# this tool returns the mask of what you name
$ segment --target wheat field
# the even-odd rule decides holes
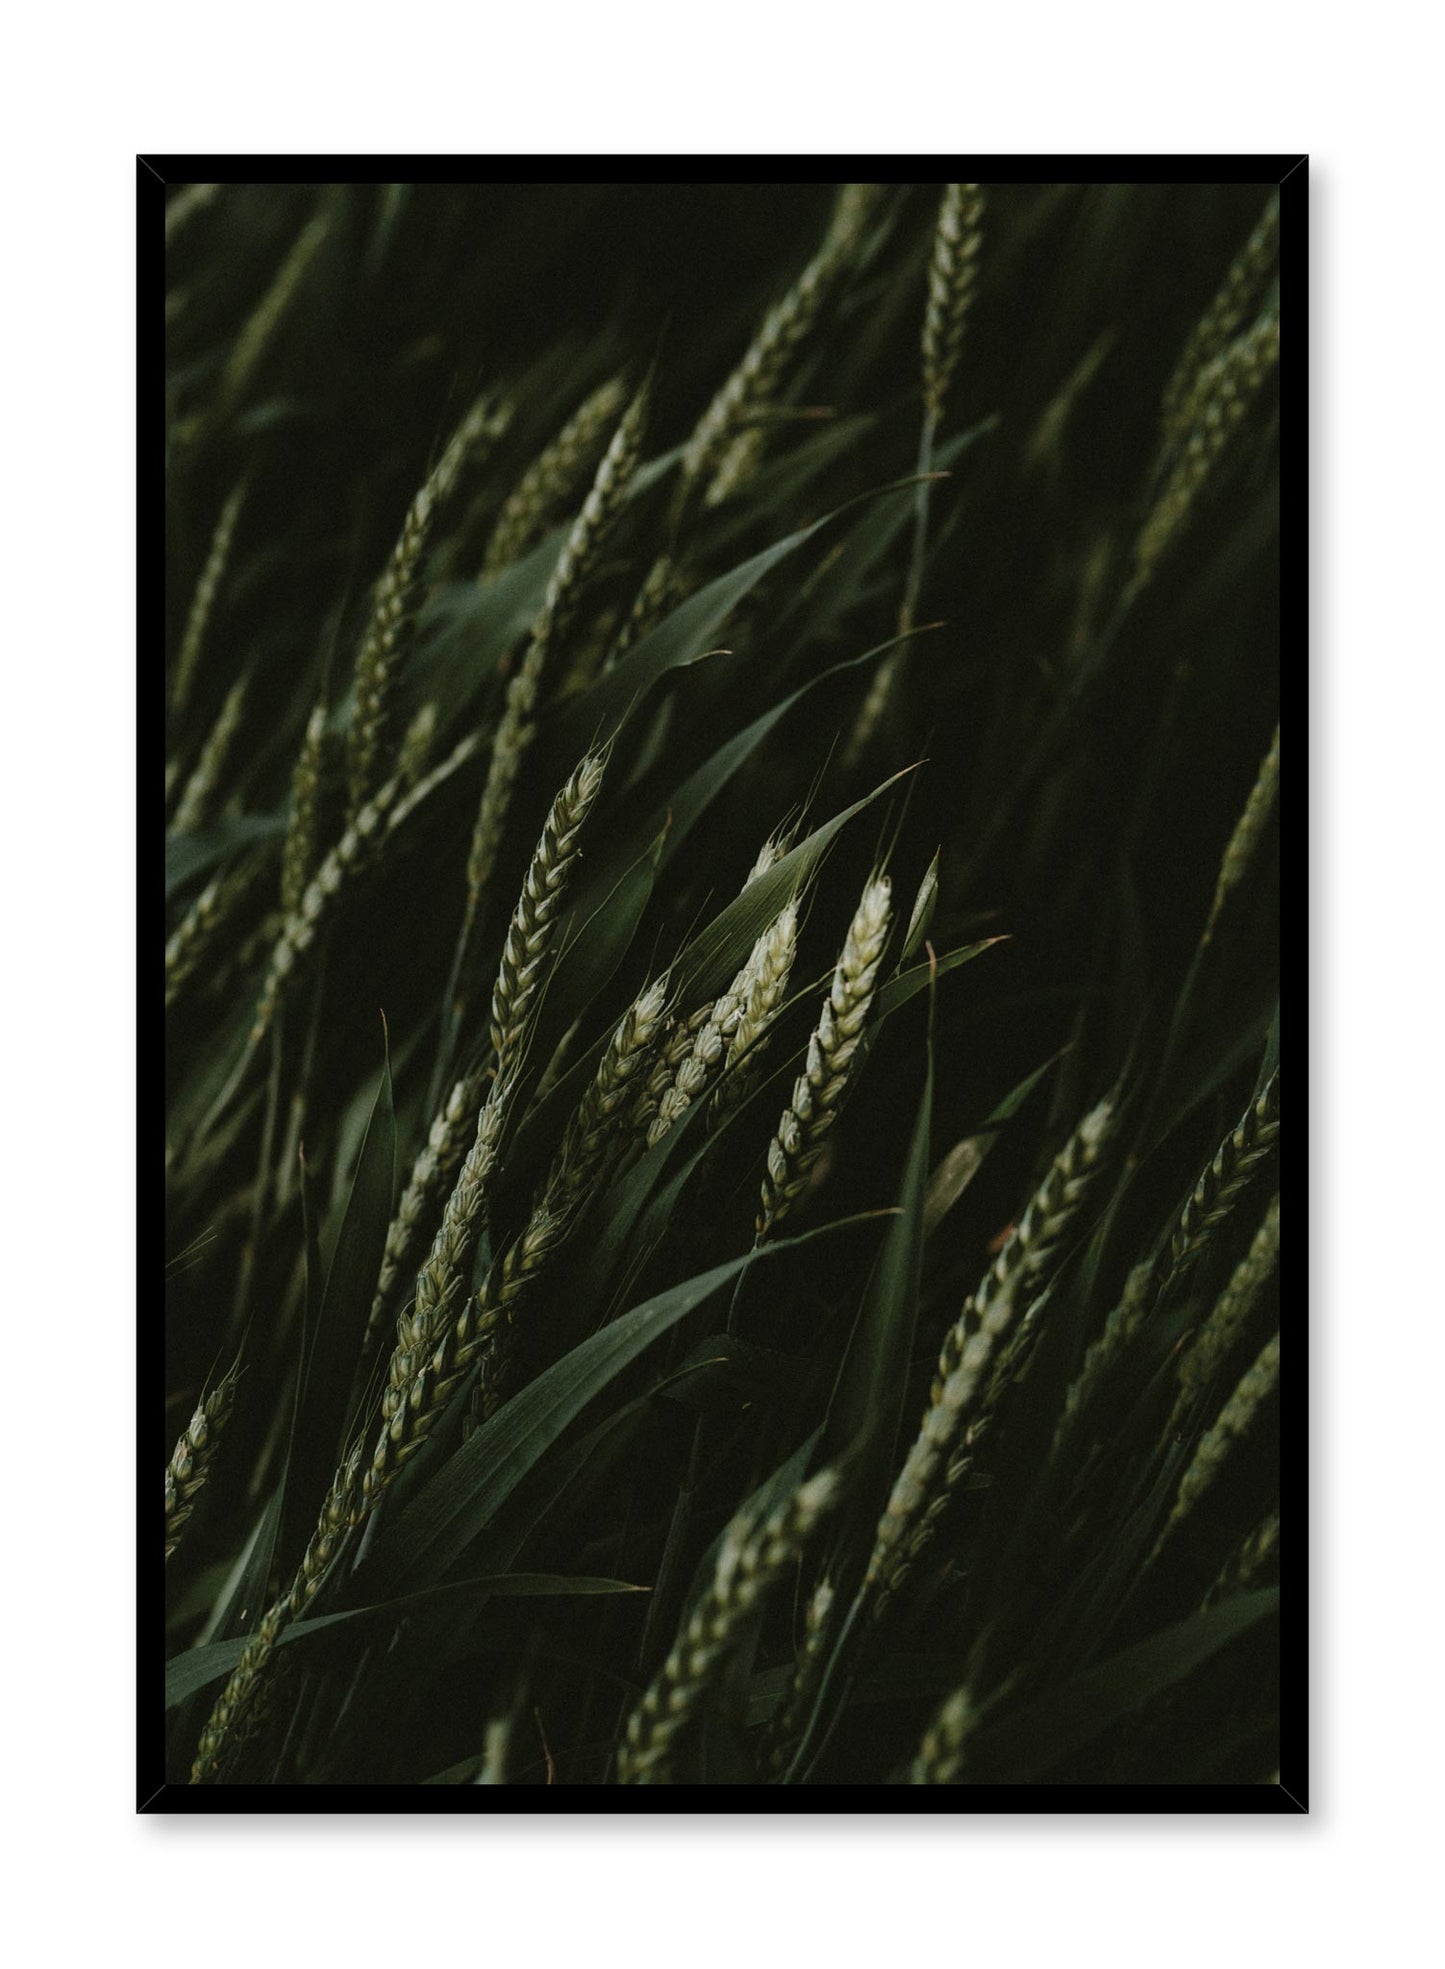
[[[943,1787],[957,1811],[1018,1787],[1094,1788],[1117,1801],[1208,1784],[1264,1811],[1304,1765],[1281,1686],[1281,1416],[1296,1370],[1281,1374],[1279,967],[1281,276],[1295,219],[1288,185],[1067,183],[157,185],[147,225],[164,232],[166,768],[165,1581],[166,1702],[141,1757],[181,1810],[199,1787],[726,1787],[784,1810],[838,1787]]]

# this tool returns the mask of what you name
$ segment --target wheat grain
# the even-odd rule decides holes
[[[948,390],[961,353],[964,326],[977,282],[985,200],[979,184],[947,184],[941,201],[934,237],[922,338],[925,416],[932,425],[939,424]]]
[[[485,582],[520,559],[538,541],[551,523],[565,510],[626,399],[622,378],[611,378],[598,387],[529,468],[501,508],[485,552],[480,578]]]
[[[199,1403],[186,1430],[182,1433],[166,1470],[166,1559],[173,1555],[207,1481],[219,1444],[232,1410],[240,1367],[236,1363],[225,1373],[210,1394]]]
[[[711,1583],[658,1674],[629,1718],[618,1758],[618,1780],[624,1783],[664,1783],[672,1781],[674,1757],[686,1732],[698,1720],[718,1676],[745,1629],[755,1620],[798,1562],[812,1534],[841,1494],[837,1473],[827,1469],[803,1484],[788,1500],[759,1525],[747,1516],[734,1520],[724,1536]]]
[[[909,1769],[907,1782],[914,1784],[950,1784],[958,1781],[964,1764],[967,1739],[974,1725],[977,1710],[967,1687],[958,1690],[942,1704],[924,1733],[917,1753]]]
[[[1226,849],[1218,875],[1215,894],[1201,942],[1208,943],[1227,898],[1243,879],[1274,807],[1278,789],[1280,748],[1278,724],[1268,751]]]
[[[1188,431],[1192,406],[1204,371],[1241,327],[1260,296],[1274,266],[1278,248],[1279,200],[1275,192],[1207,310],[1191,333],[1162,397],[1162,426],[1167,441],[1176,442]]]
[[[889,926],[891,889],[887,876],[870,879],[849,929],[821,1015],[809,1043],[805,1068],[796,1080],[790,1104],[783,1112],[768,1153],[757,1224],[758,1240],[768,1237],[799,1197],[834,1123],[872,1002]]]
[[[214,815],[218,794],[245,709],[247,687],[244,678],[229,691],[204,745],[196,767],[185,787],[172,822],[171,832],[178,834],[195,830]]]
[[[187,707],[198,669],[206,634],[229,562],[237,526],[248,489],[243,481],[230,494],[218,519],[192,601],[176,661],[172,693],[172,707],[178,715]]]

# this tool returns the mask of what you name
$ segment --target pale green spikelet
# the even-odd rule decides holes
[[[586,501],[555,568],[524,657],[510,681],[501,718],[494,740],[489,771],[472,837],[468,861],[468,891],[463,936],[463,954],[471,941],[501,846],[517,778],[534,733],[534,718],[543,677],[555,637],[560,633],[578,593],[618,515],[641,458],[646,406],[646,388],[635,395],[603,458]]]
[[[1277,1508],[1268,1514],[1256,1525],[1222,1567],[1201,1603],[1201,1611],[1238,1593],[1251,1590],[1277,1560],[1280,1529],[1280,1514]]]
[[[1173,1508],[1151,1556],[1155,1556],[1205,1498],[1237,1443],[1250,1434],[1259,1412],[1279,1383],[1280,1337],[1277,1332],[1267,1341],[1253,1365],[1247,1371],[1212,1426],[1201,1439],[1182,1478]]]
[[[229,563],[235,535],[247,489],[243,481],[230,494],[219,517],[194,594],[176,661],[172,692],[172,706],[176,713],[182,713],[188,704],[198,669],[206,634]]]
[[[940,1707],[924,1733],[918,1751],[909,1768],[907,1781],[912,1784],[950,1784],[958,1781],[964,1764],[967,1739],[976,1721],[976,1708],[969,1690],[965,1687],[954,1692]]]
[[[1186,434],[1202,373],[1243,325],[1262,294],[1276,263],[1279,232],[1279,197],[1275,191],[1211,304],[1190,334],[1162,398],[1162,423],[1166,440],[1176,442]]]
[[[307,887],[316,872],[321,837],[321,802],[329,765],[328,718],[323,700],[312,709],[293,773],[291,809],[282,850],[281,873],[281,906],[288,917],[299,909]]]
[[[531,466],[501,508],[486,548],[480,577],[485,582],[516,562],[538,542],[546,530],[565,511],[625,402],[625,385],[619,376],[600,384]]]
[[[624,1784],[672,1782],[674,1759],[685,1735],[698,1721],[720,1672],[744,1632],[796,1567],[812,1534],[841,1494],[837,1473],[827,1469],[802,1484],[786,1502],[759,1524],[749,1514],[734,1520],[723,1539],[711,1584],[685,1625],[667,1659],[628,1720],[618,1756],[618,1780]]]
[[[1274,807],[1278,791],[1280,752],[1280,733],[1277,725],[1268,751],[1225,851],[1219,872],[1214,898],[1202,939],[1205,944],[1212,939],[1214,928],[1229,895],[1243,879]]]
[[[809,1043],[805,1068],[795,1082],[791,1102],[783,1112],[768,1153],[757,1224],[758,1239],[768,1237],[801,1194],[836,1117],[873,1000],[890,921],[892,888],[886,875],[870,879],[850,926],[820,1018]]]
[[[925,416],[934,426],[941,420],[945,399],[960,356],[965,322],[977,282],[985,198],[978,184],[947,184],[940,204],[930,265],[928,295],[922,335]]]
[[[1254,1309],[1279,1260],[1279,1195],[1275,1194],[1247,1253],[1236,1267],[1198,1335],[1179,1360],[1177,1370],[1179,1394],[1166,1434],[1172,1434],[1227,1360],[1247,1326]]]
[[[371,615],[362,637],[355,663],[352,712],[348,733],[348,822],[352,821],[376,791],[381,780],[397,769],[389,754],[397,686],[413,643],[424,556],[437,518],[466,463],[494,427],[497,413],[493,400],[483,396],[466,414],[441,458],[412,501],[387,566],[378,585]]]
[[[606,763],[605,753],[586,755],[554,799],[511,920],[492,997],[490,1020],[494,1075],[506,1080],[520,1063],[532,1012],[548,974],[552,948],[568,883],[578,857],[583,826],[601,791]]]
[[[268,856],[257,854],[215,876],[201,892],[167,942],[165,956],[165,1003],[167,1012],[192,989],[228,927],[236,920],[269,863]]]
[[[1133,568],[1123,599],[1131,602],[1153,577],[1164,558],[1184,530],[1196,506],[1215,475],[1221,458],[1279,360],[1280,325],[1277,311],[1257,323],[1205,366],[1190,401],[1190,427],[1144,522],[1134,548]]]
[[[204,745],[196,767],[185,787],[171,825],[171,831],[177,834],[196,830],[215,814],[217,798],[245,710],[247,687],[244,678],[230,689]]]
[[[1275,1146],[1279,1135],[1279,1072],[1277,1067],[1264,1089],[1254,1096],[1240,1121],[1222,1143],[1199,1178],[1182,1212],[1171,1243],[1172,1268],[1163,1289],[1173,1292],[1202,1257],[1255,1174]]]
[[[199,1403],[166,1468],[166,1560],[176,1551],[208,1478],[219,1444],[233,1407],[240,1366],[236,1363],[225,1373],[210,1394]]]

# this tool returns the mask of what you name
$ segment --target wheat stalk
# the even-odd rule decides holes
[[[976,1708],[969,1690],[964,1686],[944,1701],[925,1731],[908,1773],[907,1781],[912,1784],[951,1784],[958,1781],[963,1767],[967,1739],[976,1721]]]
[[[537,543],[553,520],[565,511],[604,438],[622,408],[626,394],[622,379],[616,376],[597,388],[532,464],[502,506],[486,548],[480,578],[485,582],[518,560]]]
[[[1268,751],[1225,851],[1219,872],[1213,902],[1201,941],[1207,944],[1212,938],[1214,928],[1228,896],[1242,881],[1273,810],[1278,790],[1280,751],[1280,733],[1277,725]]]
[[[1195,1340],[1179,1360],[1177,1371],[1179,1394],[1165,1434],[1172,1435],[1231,1354],[1279,1260],[1279,1194],[1274,1195],[1249,1250],[1237,1266]]]
[[[497,406],[484,396],[473,405],[409,507],[400,534],[377,590],[371,616],[359,647],[354,673],[353,706],[348,735],[348,824],[364,808],[395,761],[387,758],[398,682],[414,640],[416,614],[421,597],[422,562],[434,525],[467,461],[498,427]]]
[[[810,1039],[804,1071],[796,1079],[790,1104],[784,1109],[768,1151],[757,1224],[759,1241],[770,1235],[801,1194],[837,1116],[849,1074],[872,1003],[890,920],[891,884],[885,875],[869,880],[848,932],[819,1021]]]
[[[535,730],[533,722],[542,679],[554,642],[575,603],[577,595],[619,513],[640,460],[646,410],[646,387],[635,396],[615,433],[553,573],[525,655],[508,686],[503,712],[494,738],[489,771],[471,841],[467,872],[468,889],[459,975],[465,976],[467,951],[474,936],[480,908],[496,864],[518,774]]]
[[[177,714],[183,712],[188,703],[198,668],[206,633],[230,558],[236,530],[247,489],[243,481],[229,496],[218,519],[192,601],[176,662],[172,693],[172,707]]]
[[[244,679],[229,691],[204,745],[196,767],[183,790],[170,830],[177,834],[196,830],[214,814],[217,796],[244,713],[246,698],[246,683]]]
[[[726,1050],[726,1073],[714,1096],[715,1111],[720,1114],[736,1109],[756,1084],[762,1044],[782,1007],[795,960],[798,924],[798,904],[793,898],[756,943],[743,975],[739,1014]]]
[[[738,1517],[725,1533],[711,1582],[657,1675],[628,1720],[618,1759],[618,1780],[623,1783],[670,1783],[674,1756],[684,1734],[696,1722],[725,1663],[743,1635],[799,1561],[811,1535],[841,1494],[837,1473],[827,1469],[805,1483],[759,1525],[749,1513]]]
[[[239,1363],[232,1366],[199,1405],[178,1441],[166,1470],[166,1560],[175,1552],[209,1476],[221,1438],[232,1411],[239,1372]]]
[[[1241,327],[1260,296],[1274,266],[1278,248],[1279,200],[1274,192],[1209,308],[1190,334],[1162,398],[1162,426],[1167,441],[1176,442],[1187,433],[1193,401],[1197,396],[1203,372]]]

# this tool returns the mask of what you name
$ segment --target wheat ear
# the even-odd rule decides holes
[[[965,322],[977,282],[985,199],[979,184],[947,184],[941,200],[934,237],[922,336],[924,409],[928,421],[936,426],[940,422],[948,389],[960,357]]]
[[[958,1690],[944,1701],[925,1731],[908,1773],[907,1781],[912,1784],[950,1784],[958,1781],[964,1764],[966,1743],[976,1718],[976,1708],[967,1687]]]
[[[1117,1108],[1110,1097],[1087,1114],[1058,1154],[1019,1222],[945,1336],[929,1399],[936,1403],[941,1398],[943,1386],[960,1361],[970,1333],[985,1317],[989,1307],[1017,1277],[1016,1311],[1026,1320],[1030,1305],[1036,1301],[1060,1243],[1073,1224],[1099,1174],[1115,1122]]]
[[[1230,269],[1218,293],[1190,335],[1162,398],[1162,423],[1166,441],[1177,442],[1188,430],[1191,400],[1196,396],[1202,373],[1237,332],[1260,297],[1276,262],[1279,231],[1279,202],[1277,193],[1271,195],[1262,215]]]
[[[1249,1589],[1262,1576],[1277,1554],[1280,1529],[1280,1513],[1276,1509],[1259,1522],[1225,1563],[1201,1603],[1201,1611],[1222,1600]]]
[[[531,1015],[546,977],[567,885],[580,852],[581,832],[602,787],[606,761],[604,753],[586,755],[553,801],[511,919],[491,1002],[490,1031],[496,1077],[507,1080],[520,1063]]]
[[[555,640],[575,603],[576,597],[618,515],[640,461],[646,410],[646,388],[635,395],[601,462],[590,491],[555,568],[523,660],[511,680],[493,744],[489,771],[471,841],[467,872],[468,890],[463,935],[463,976],[466,955],[499,852],[518,774],[535,730],[533,721],[543,676]]]
[[[426,770],[438,728],[439,716],[437,702],[429,700],[418,708],[407,725],[398,749],[397,775],[404,790],[410,792],[419,784]]]
[[[165,1004],[168,1011],[188,992],[224,932],[240,912],[269,861],[265,855],[253,855],[236,867],[217,875],[197,897],[167,942],[165,954]]]
[[[487,581],[522,558],[569,504],[626,401],[625,387],[620,377],[610,379],[597,388],[528,469],[501,508],[485,550],[480,579]]]
[[[1189,405],[1191,420],[1187,434],[1142,527],[1134,549],[1133,569],[1123,597],[1128,604],[1147,584],[1188,523],[1193,510],[1216,473],[1219,461],[1279,359],[1280,324],[1277,311],[1255,325],[1205,366]]]
[[[803,1636],[784,1697],[767,1728],[759,1758],[773,1781],[780,1781],[804,1732],[829,1659],[829,1646],[833,1633],[833,1612],[838,1599],[832,1581],[823,1579],[809,1598]]]
[[[1247,1371],[1210,1429],[1200,1440],[1182,1478],[1174,1505],[1151,1557],[1156,1555],[1209,1492],[1235,1445],[1250,1433],[1260,1410],[1279,1382],[1280,1337],[1277,1332],[1267,1341],[1253,1365]]]
[[[222,1436],[232,1410],[239,1372],[239,1364],[233,1365],[197,1407],[166,1468],[166,1560],[175,1552],[206,1483]]]
[[[800,346],[807,339],[846,272],[873,201],[874,187],[848,187],[841,196],[826,238],[787,294],[769,311],[737,367],[716,394],[688,441],[682,458],[680,499],[705,474],[713,472],[741,427],[773,401]]]
[[[274,950],[253,1023],[249,1044],[254,1048],[266,1034],[284,996],[304,971],[314,953],[318,931],[334,912],[341,898],[351,892],[376,863],[386,840],[386,819],[399,794],[399,781],[389,781],[368,804],[325,857],[306,889],[299,905],[287,918]]]
[[[306,224],[287,254],[269,288],[241,330],[224,367],[219,389],[219,406],[223,411],[234,408],[246,391],[274,343],[296,299],[309,268],[329,232],[329,218],[320,213]]]
[[[288,917],[300,908],[308,883],[316,872],[321,836],[321,801],[329,764],[328,717],[324,701],[319,701],[311,712],[292,776],[291,807],[281,858],[281,907]]]
[[[1115,1123],[1114,1101],[1106,1099],[1086,1116],[1054,1162],[1015,1233],[945,1339],[939,1370],[920,1429],[896,1480],[876,1532],[863,1589],[873,1597],[873,1618],[880,1618],[928,1541],[972,1460],[972,1444],[1002,1390],[998,1373],[988,1376],[998,1345],[1017,1319],[1021,1327],[1035,1301],[1041,1273],[1082,1206]],[[982,1393],[988,1405],[978,1423],[967,1426]]]
[[[191,220],[212,203],[220,188],[219,183],[194,183],[186,186],[166,205],[164,216],[164,244],[168,247]]]
[[[1277,1264],[1279,1249],[1279,1194],[1274,1195],[1248,1252],[1236,1267],[1198,1335],[1178,1363],[1179,1395],[1166,1432],[1172,1435],[1197,1400],[1224,1365],[1244,1331],[1258,1301]]]
[[[618,1778],[621,1783],[664,1783],[672,1781],[672,1762],[684,1734],[698,1719],[717,1677],[748,1626],[759,1615],[799,1561],[813,1532],[836,1502],[841,1488],[836,1473],[827,1469],[809,1480],[759,1525],[750,1516],[736,1519],[724,1534],[712,1581],[657,1675],[629,1719],[618,1755]]]
[[[225,1751],[243,1734],[248,1722],[254,1717],[270,1660],[289,1617],[288,1598],[279,1599],[269,1610],[247,1642],[238,1663],[211,1712],[200,1739],[189,1777],[192,1784],[211,1782],[219,1776]]]
[[[213,815],[219,790],[244,713],[246,698],[246,684],[244,678],[229,691],[203,747],[196,767],[185,787],[171,825],[172,833],[194,831]]]
[[[172,694],[172,707],[179,715],[187,706],[198,668],[206,634],[230,558],[237,526],[246,494],[246,486],[242,482],[228,497],[215,528],[192,601],[176,662]]]
[[[620,1020],[589,1089],[567,1129],[542,1198],[524,1230],[492,1268],[482,1293],[466,1300],[453,1318],[454,1290],[438,1293],[440,1312],[432,1318],[430,1293],[422,1310],[428,1324],[420,1345],[407,1348],[413,1360],[409,1378],[391,1377],[384,1402],[385,1424],[363,1478],[362,1496],[352,1515],[355,1524],[366,1516],[428,1435],[472,1369],[492,1352],[513,1315],[517,1298],[561,1241],[612,1156],[615,1118],[626,1107],[636,1074],[644,1065],[666,1009],[666,980],[659,980],[640,995]],[[407,1328],[398,1338],[411,1340],[414,1329]],[[495,1087],[487,1108],[499,1101]]]
[[[800,1196],[836,1117],[873,999],[890,921],[892,888],[886,875],[869,880],[848,932],[819,1021],[810,1039],[804,1071],[797,1077],[789,1106],[784,1109],[768,1151],[757,1224],[759,1241],[770,1234]]]
[[[740,1013],[726,1049],[726,1072],[713,1099],[718,1115],[736,1109],[757,1083],[763,1043],[783,1004],[796,955],[799,905],[792,899],[756,943],[743,976]]]
[[[1201,942],[1208,943],[1228,896],[1243,880],[1274,807],[1278,790],[1280,754],[1280,738],[1278,724],[1268,751],[1226,849],[1219,871],[1215,894]]]
[[[1174,1291],[1201,1258],[1279,1137],[1279,1072],[1277,1067],[1263,1090],[1253,1099],[1239,1122],[1222,1143],[1199,1178],[1182,1212],[1171,1242],[1172,1268],[1163,1290]]]
[[[348,734],[348,824],[365,807],[396,762],[388,756],[397,685],[413,641],[423,559],[436,520],[467,461],[495,425],[496,405],[485,396],[472,406],[408,509],[399,537],[376,591],[373,608],[356,657],[352,713]]]

